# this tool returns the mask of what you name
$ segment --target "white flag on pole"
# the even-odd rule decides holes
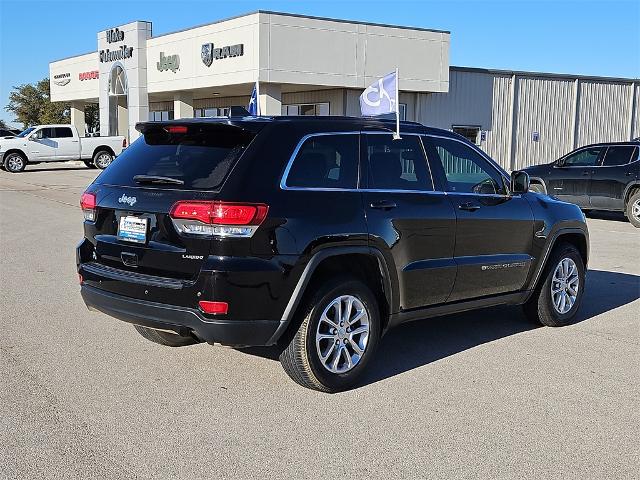
[[[360,97],[361,114],[364,116],[374,116],[395,113],[396,117],[396,131],[393,138],[400,138],[399,123],[398,84],[399,77],[397,68],[395,71],[388,74],[378,80],[364,90]]]

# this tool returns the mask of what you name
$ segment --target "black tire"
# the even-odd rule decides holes
[[[89,160],[85,159],[83,162],[88,168],[93,169],[97,168],[93,162],[93,160]]]
[[[374,354],[379,341],[381,324],[378,304],[374,295],[364,283],[350,277],[334,277],[324,282],[301,306],[298,311],[297,320],[301,322],[297,330],[280,356],[280,361],[286,373],[297,383],[307,388],[329,393],[333,393],[347,389],[353,386],[358,378],[366,368]],[[364,326],[362,320],[354,322],[354,332],[348,333],[347,326],[339,325],[340,333],[336,330],[327,332],[341,337],[343,343],[339,340],[321,340],[316,346],[316,336],[319,331],[330,324],[320,321],[325,309],[329,309],[327,316],[334,320],[335,307],[329,308],[337,301],[346,308],[349,299],[339,299],[348,295],[359,301],[368,317],[368,336],[353,333]],[[331,372],[322,361],[318,350],[325,348],[328,360],[338,359],[338,367],[347,362],[347,354],[355,365],[344,372]],[[362,355],[355,354],[354,346],[364,346]],[[333,364],[333,360],[326,363]]]
[[[637,228],[640,228],[640,190],[636,190],[636,191],[632,193],[629,199],[625,208],[625,214],[628,218],[629,222]]]
[[[109,166],[113,162],[114,157],[110,151],[104,150],[98,150],[94,155],[92,161],[96,168],[103,170]]]
[[[542,184],[536,182],[534,183],[530,183],[529,190],[529,191],[537,193],[546,194],[544,187]]]
[[[173,347],[179,347],[191,345],[199,343],[197,340],[191,337],[183,336],[177,334],[161,331],[146,327],[137,325],[133,325],[141,336],[150,341],[161,345]]]
[[[579,309],[585,287],[585,268],[581,255],[573,244],[561,243],[555,247],[548,261],[542,276],[532,296],[527,303],[523,306],[526,316],[531,320],[546,326],[556,327],[568,325],[573,321]],[[561,313],[554,304],[551,290],[555,272],[561,262],[567,258],[574,264],[577,271],[578,285],[576,298],[569,310]],[[553,287],[560,286],[558,282]]]
[[[3,163],[5,170],[11,173],[18,173],[23,171],[26,167],[27,163],[27,159],[21,153],[17,152],[11,152],[4,157],[4,161]]]

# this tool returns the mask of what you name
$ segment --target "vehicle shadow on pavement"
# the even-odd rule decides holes
[[[629,223],[628,219],[622,212],[593,210],[586,214],[587,218],[614,221],[625,223]]]
[[[392,330],[383,338],[379,348],[364,376],[355,388],[378,382],[483,344],[538,328],[539,325],[528,320],[519,306],[503,306],[416,321],[402,325]],[[586,289],[579,312],[574,323],[580,323],[596,316],[632,302],[640,298],[640,276],[609,271],[589,270],[587,274]],[[273,347],[255,347],[242,349],[246,353],[277,361],[280,350]]]
[[[408,323],[390,331],[383,339],[377,353],[359,386],[371,384],[483,344],[534,329],[539,327],[524,316],[520,307],[505,307],[491,308]],[[588,270],[585,294],[575,323],[580,323],[601,314],[632,302],[640,298],[640,276],[608,271]]]
[[[47,172],[56,171],[60,172],[78,170],[92,170],[85,166],[70,166],[66,167],[46,168],[33,168],[29,169],[28,166],[26,169],[19,173],[19,175],[26,174],[42,172]],[[96,171],[96,169],[92,169]]]

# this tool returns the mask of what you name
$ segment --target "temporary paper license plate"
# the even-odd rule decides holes
[[[147,227],[148,219],[134,216],[124,216],[120,218],[117,236],[118,239],[138,243],[146,243]]]

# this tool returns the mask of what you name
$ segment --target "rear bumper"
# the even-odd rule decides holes
[[[91,310],[96,310],[126,322],[147,327],[173,331],[183,335],[192,334],[204,341],[233,346],[264,346],[272,344],[274,335],[281,321],[265,320],[238,321],[229,319],[221,320],[205,318],[198,310],[136,299],[108,292],[83,284],[81,288],[81,295],[87,307]]]

